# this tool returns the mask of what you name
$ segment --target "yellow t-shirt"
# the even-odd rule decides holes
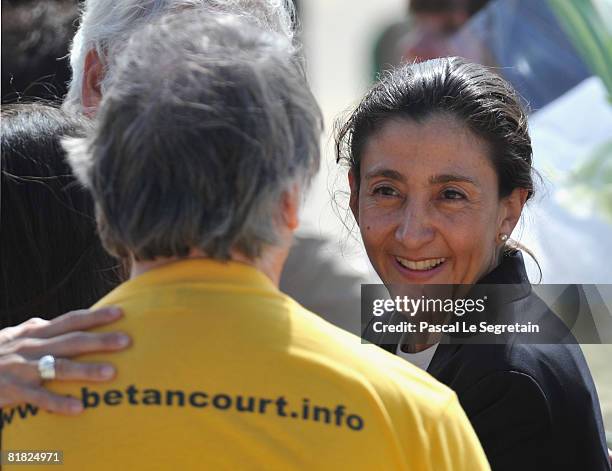
[[[115,362],[119,376],[111,383],[49,383],[51,390],[80,398],[87,409],[78,417],[57,416],[25,405],[2,411],[2,450],[62,450],[64,470],[317,469],[445,470],[474,471],[489,469],[485,455],[454,393],[420,370],[374,346],[362,344],[358,338],[320,319],[277,290],[266,276],[245,264],[189,259],[151,270],[121,285],[96,305],[121,305],[126,315],[120,322],[99,330],[124,330],[134,338],[132,348],[114,355],[92,355],[85,358]]]

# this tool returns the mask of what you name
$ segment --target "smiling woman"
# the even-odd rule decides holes
[[[498,198],[498,178],[488,155],[489,150],[484,142],[475,136],[454,117],[435,115],[420,123],[401,119],[389,121],[365,145],[361,162],[361,179],[358,185],[352,172],[351,177],[353,192],[352,209],[360,225],[364,242],[370,258],[381,278],[390,283],[414,282],[467,284],[475,282],[497,265],[501,252],[503,235],[510,234],[517,222],[528,191],[519,188],[504,198]]]
[[[509,240],[526,202],[534,193],[531,144],[526,116],[516,92],[502,78],[482,66],[454,57],[407,65],[388,74],[369,91],[345,123],[338,127],[336,142],[337,161],[347,165],[351,192],[350,205],[371,263],[391,293],[400,284],[511,284],[521,289],[506,289],[508,325],[520,319],[523,325],[536,319],[550,331],[568,332],[552,311],[532,292],[517,243]],[[409,342],[397,328],[405,319],[398,311],[370,320],[363,337],[425,369],[456,392],[484,448],[493,470],[519,469],[524,470],[609,470],[609,464],[597,393],[582,353],[570,334],[566,343],[554,345],[527,344],[513,341],[492,345],[403,345]]]
[[[351,209],[359,226],[368,255],[380,277],[388,284],[406,282],[471,284],[498,266],[510,235],[518,221],[524,204],[533,194],[530,139],[527,130],[526,118],[515,92],[504,80],[481,66],[454,58],[425,62],[401,69],[388,76],[369,92],[345,124],[339,128],[337,140],[338,160],[348,164],[351,193]]]

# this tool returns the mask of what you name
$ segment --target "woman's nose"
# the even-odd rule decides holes
[[[407,249],[417,249],[430,242],[435,238],[435,230],[432,224],[431,217],[427,204],[415,202],[407,202],[403,210],[400,215],[400,219],[395,232],[395,239],[399,242]]]

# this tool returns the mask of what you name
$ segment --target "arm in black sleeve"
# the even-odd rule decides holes
[[[537,382],[529,375],[514,371],[502,371],[489,374],[458,395],[461,404],[469,418],[482,444],[493,471],[538,470],[555,469],[556,454],[552,430],[552,420],[547,398]]]

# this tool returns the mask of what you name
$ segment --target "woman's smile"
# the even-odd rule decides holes
[[[398,272],[409,282],[424,282],[438,275],[448,267],[447,257],[425,258],[413,260],[407,258],[396,256],[392,256],[396,263]]]

